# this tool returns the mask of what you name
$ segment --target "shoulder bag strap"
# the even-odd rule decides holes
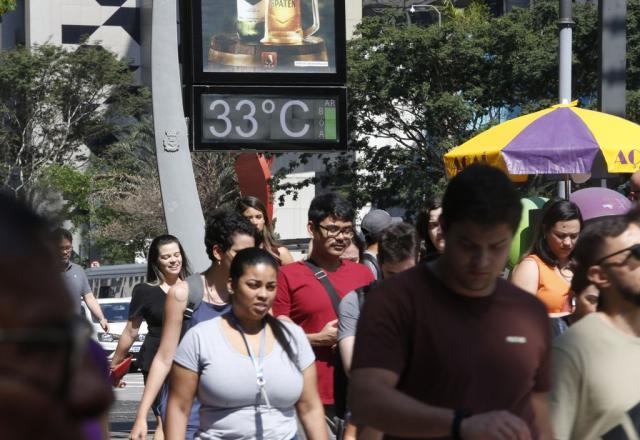
[[[332,303],[336,316],[339,316],[339,306],[340,298],[337,292],[333,286],[330,282],[326,273],[323,269],[317,266],[309,260],[305,260],[304,263],[310,268],[314,275],[321,283],[325,289]]]

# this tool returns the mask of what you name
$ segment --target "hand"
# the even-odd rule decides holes
[[[337,337],[338,333],[337,329],[338,319],[329,322],[325,325],[321,331],[317,334],[318,338],[318,345],[330,346],[334,346],[337,342]]]
[[[520,418],[507,411],[493,411],[487,413],[479,414],[462,420],[460,431],[461,437],[465,440],[532,440],[530,431],[526,423]]]
[[[109,324],[106,318],[101,318],[103,319],[100,319],[99,323],[104,332],[108,333],[109,331]]]
[[[146,440],[147,436],[147,432],[148,428],[146,420],[140,420],[136,418],[136,420],[132,428],[131,432],[129,436],[129,440]]]

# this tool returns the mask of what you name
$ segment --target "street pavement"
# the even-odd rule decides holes
[[[125,375],[124,380],[127,384],[126,388],[115,389],[116,400],[110,411],[109,416],[111,439],[128,439],[129,434],[133,425],[138,405],[141,399],[144,387],[142,373],[133,373]],[[148,418],[148,424],[149,430],[147,438],[152,439],[156,424],[152,413],[150,412]]]

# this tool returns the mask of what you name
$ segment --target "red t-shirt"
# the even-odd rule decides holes
[[[314,274],[304,262],[295,262],[281,268],[278,277],[278,286],[277,293],[273,306],[273,315],[276,316],[287,315],[307,333],[318,333],[328,322],[337,319],[332,303],[324,286],[315,278]],[[342,263],[335,272],[327,272],[329,280],[340,297],[357,288],[369,284],[373,279],[372,273],[366,266],[342,259]],[[316,358],[316,364],[319,391],[323,404],[330,405],[334,403],[333,392],[333,364],[335,352],[330,347],[313,347]]]
[[[550,390],[550,325],[544,305],[534,296],[499,278],[495,291],[487,297],[475,298],[463,296],[449,290],[426,265],[422,264],[382,282],[379,286],[368,294],[359,320],[351,370],[362,368],[381,368],[399,374],[398,390],[420,401],[434,406],[455,409],[467,409],[477,414],[495,410],[507,410],[525,420],[532,431],[533,438],[538,438],[530,396],[535,392],[546,392]],[[396,439],[387,435],[384,439]]]

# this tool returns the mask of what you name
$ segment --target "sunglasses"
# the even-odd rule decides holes
[[[606,260],[612,257],[628,251],[629,251],[629,256],[626,258],[633,257],[640,262],[640,244],[635,244],[631,246],[620,250],[605,256],[597,260],[593,265],[600,265]]]

